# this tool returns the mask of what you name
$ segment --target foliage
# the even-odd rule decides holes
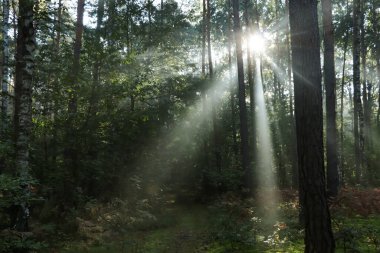
[[[232,195],[228,195],[210,207],[212,213],[216,214],[211,217],[211,233],[212,239],[215,241],[221,242],[226,245],[230,245],[232,249],[237,249],[242,245],[253,246],[256,242],[256,238],[261,220],[259,217],[255,217],[254,211],[252,208],[246,207],[242,201],[237,197]]]

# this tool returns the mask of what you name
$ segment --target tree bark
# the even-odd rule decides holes
[[[249,133],[248,135],[247,113],[245,97],[246,97],[245,90],[244,75],[244,71],[242,49],[242,43],[240,22],[239,11],[239,0],[233,0],[233,9],[234,27],[236,50],[237,63],[238,91],[239,107],[240,127],[241,149],[241,164],[243,169],[244,175],[243,184],[245,188],[249,191],[251,191],[253,187],[252,171],[251,170],[250,163],[249,148],[248,139]]]
[[[339,179],[338,167],[337,148],[337,139],[336,116],[336,81],[335,72],[334,37],[332,19],[332,5],[331,0],[322,0],[323,24],[324,57],[324,63],[323,67],[324,73],[324,81],[326,92],[326,116],[327,120],[326,127],[326,138],[327,166],[327,191],[329,195],[334,197],[338,195]]]
[[[322,90],[321,81],[320,47],[317,10],[317,0],[290,0],[289,16],[290,20],[291,38],[292,60],[295,96],[295,107],[298,159],[299,172],[300,178],[300,189],[303,193],[300,200],[303,205],[303,214],[305,225],[305,252],[311,253],[334,252],[335,246],[331,226],[330,214],[326,198],[324,167],[323,136]]]
[[[287,77],[289,93],[289,109],[290,113],[291,131],[291,143],[296,142],[295,130],[295,126],[294,109],[293,103],[294,95],[293,97],[292,74],[292,66],[291,53],[290,42],[291,44],[290,37],[289,14],[289,0],[285,0],[286,8],[285,13],[287,21],[286,43],[287,53]],[[292,166],[292,188],[296,189],[299,187],[297,157],[297,150],[295,145],[290,145],[290,154]]]
[[[341,181],[341,185],[344,186],[345,175],[344,160],[344,94],[345,76],[346,62],[346,58],[348,43],[348,30],[347,30],[345,35],[344,50],[343,61],[342,74],[341,87],[340,108],[340,121],[341,125],[340,132],[340,163]]]
[[[236,123],[235,119],[236,119],[235,97],[236,93],[236,89],[234,86],[233,73],[232,68],[232,27],[231,23],[232,21],[231,0],[227,0],[228,8],[228,20],[227,24],[228,30],[228,62],[230,77],[230,82],[233,82],[233,84],[231,84],[230,93],[231,116],[231,125],[233,145],[233,152],[236,159],[238,156],[238,149],[237,136]]]
[[[362,138],[360,133],[361,131],[359,125],[359,121],[362,122],[362,111],[360,89],[361,85],[360,84],[360,18],[360,0],[354,0],[353,7],[353,75],[354,97],[354,128],[355,162],[355,170],[356,182],[358,185],[361,181],[362,167]]]
[[[4,126],[6,123],[6,118],[8,110],[8,91],[9,69],[9,38],[8,34],[9,28],[9,8],[10,10],[9,0],[3,0],[2,6],[3,10],[2,33],[2,62],[1,69],[2,67],[1,75],[2,73],[1,80],[1,87],[2,91],[1,96],[2,100],[1,101],[1,105],[2,125]]]
[[[377,123],[377,126],[380,130],[380,30],[378,25],[377,25],[379,21],[379,17],[377,11],[379,7],[379,5],[377,1],[373,1],[373,22],[372,20],[374,30],[375,38],[375,49],[376,65],[376,69],[378,84],[378,107],[376,119]]]
[[[220,132],[218,123],[216,106],[218,98],[217,98],[215,94],[211,95],[213,102],[211,106],[212,112],[211,111],[212,116],[213,134],[214,149],[215,163],[216,169],[221,172],[222,161],[221,163],[222,156],[221,158],[220,143]],[[206,0],[206,32],[207,44],[208,60],[209,76],[210,82],[213,80],[214,74],[212,55],[211,38],[211,11],[210,0]]]
[[[34,68],[34,55],[36,47],[35,38],[35,33],[33,23],[33,14],[34,0],[19,0],[18,30],[16,52],[15,90],[15,108],[14,119],[16,168],[20,178],[25,199],[29,197],[29,187],[28,182],[30,178],[30,166],[29,162],[30,156],[30,136],[32,128],[32,88]],[[15,226],[17,230],[23,232],[28,231],[29,207],[29,203],[25,200],[20,205],[20,209]]]

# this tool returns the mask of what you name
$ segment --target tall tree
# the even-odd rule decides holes
[[[77,179],[78,160],[77,147],[77,141],[75,135],[75,127],[73,124],[75,120],[78,104],[77,106],[78,99],[80,62],[80,58],[82,45],[83,25],[83,20],[85,0],[78,0],[77,5],[77,14],[76,29],[74,45],[73,50],[73,62],[71,70],[69,74],[69,83],[71,91],[69,94],[68,115],[67,126],[67,131],[68,145],[65,149],[64,153],[66,165],[71,172],[72,180],[76,181]]]
[[[346,58],[347,52],[349,32],[347,28],[345,35],[344,42],[344,46],[343,50],[344,50],[343,57],[342,78],[341,83],[341,87],[340,108],[340,125],[341,123],[340,132],[340,164],[341,180],[340,184],[344,187],[345,170],[344,165],[345,158],[344,157],[344,92],[345,80],[346,62]],[[347,9],[347,13],[349,13],[348,11]]]
[[[6,123],[5,122],[5,117],[7,113],[8,107],[8,90],[9,68],[9,38],[8,34],[9,30],[9,11],[10,7],[9,0],[3,0],[2,7],[3,12],[2,33],[2,63],[1,68],[2,66],[1,87],[1,93],[2,91],[1,98],[1,104],[2,124]]]
[[[295,133],[295,124],[293,100],[294,98],[293,94],[292,77],[292,67],[290,37],[289,14],[289,0],[285,0],[286,7],[285,12],[287,23],[286,39],[287,57],[287,78],[289,93],[289,106],[290,116],[289,114],[291,125],[291,140],[293,144],[296,138]],[[292,188],[297,189],[299,184],[298,175],[297,156],[296,149],[295,145],[289,145],[291,146],[290,150],[291,154],[292,170]]]
[[[30,142],[30,136],[32,128],[32,87],[34,68],[34,55],[36,47],[35,40],[35,32],[33,24],[33,14],[34,0],[19,0],[18,30],[17,37],[16,59],[15,82],[15,111],[14,115],[15,147],[16,168],[20,178],[25,198],[20,205],[20,209],[15,226],[18,231],[28,231],[28,226],[29,208],[26,200],[29,193],[29,185],[28,185],[30,174],[30,152],[29,148]]]
[[[334,39],[332,17],[332,5],[331,0],[322,0],[323,24],[324,59],[323,69],[324,77],[324,81],[326,92],[326,138],[327,166],[327,190],[329,195],[334,196],[338,194],[339,179],[337,151],[337,139],[336,116],[336,81],[335,72]]]
[[[248,132],[247,113],[245,97],[246,97],[245,91],[244,74],[243,56],[242,49],[242,34],[240,25],[239,6],[239,0],[233,0],[233,11],[234,27],[236,50],[237,65],[238,89],[239,110],[240,124],[240,128],[241,150],[241,163],[244,173],[244,177],[243,184],[246,189],[251,190],[253,186],[252,169],[251,171],[249,151],[248,136],[249,136]]]
[[[354,135],[355,157],[355,167],[356,183],[360,183],[361,179],[362,167],[362,137],[360,133],[362,128],[359,129],[359,121],[362,122],[362,108],[360,86],[361,88],[360,81],[360,0],[354,0],[353,5],[353,72],[354,102]]]
[[[379,21],[379,16],[377,11],[379,6],[379,2],[375,0],[374,0],[372,5],[373,9],[372,18],[372,23],[375,41],[375,47],[374,51],[375,51],[376,66],[376,70],[378,82],[378,106],[377,115],[376,119],[378,128],[380,128],[380,30],[378,25]]]
[[[235,118],[236,118],[235,98],[236,94],[236,88],[232,83],[230,91],[231,118],[231,125],[233,145],[233,151],[236,158],[238,155],[238,151],[237,134]],[[234,82],[233,78],[232,59],[232,27],[231,23],[232,21],[231,0],[227,0],[228,18],[227,22],[228,34],[228,62],[230,77],[230,82]]]
[[[221,161],[222,160],[220,148],[220,142],[221,138],[220,137],[220,132],[217,117],[216,105],[218,99],[214,93],[212,96],[214,101],[211,106],[212,106],[212,119],[214,139],[214,146],[215,164],[218,171],[220,171],[222,166]],[[209,75],[210,81],[213,79],[214,75],[213,61],[212,57],[211,36],[211,7],[210,0],[206,0],[206,32],[207,44]]]
[[[305,252],[311,253],[330,252],[334,252],[335,246],[331,226],[330,214],[326,198],[324,167],[323,136],[322,89],[321,84],[320,44],[319,37],[317,5],[317,0],[290,0],[289,5],[289,12],[291,36],[292,62],[292,66],[294,79],[295,101],[296,132],[297,136],[298,165],[299,167],[301,197],[300,201],[303,205],[303,218],[305,226]]]

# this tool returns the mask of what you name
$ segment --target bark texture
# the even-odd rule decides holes
[[[302,192],[300,201],[303,205],[303,214],[305,229],[305,252],[311,253],[334,252],[335,246],[331,226],[330,215],[326,198],[324,166],[323,143],[322,87],[321,82],[320,46],[319,37],[317,9],[317,0],[290,0],[289,16],[290,18],[291,40],[293,74],[294,78],[295,102],[296,131],[297,135],[298,162],[300,179],[300,192]]]
[[[34,55],[36,47],[35,38],[35,33],[33,23],[33,12],[34,0],[19,0],[19,6],[18,29],[16,55],[15,90],[15,112],[14,117],[16,169],[22,183],[21,187],[24,191],[25,199],[27,199],[29,194],[28,185],[30,174],[30,166],[29,162],[30,156],[29,149],[32,124],[32,89],[34,65]],[[29,204],[25,201],[20,204],[20,208],[15,226],[16,229],[23,232],[28,230]]]
[[[9,69],[9,38],[8,34],[9,28],[9,10],[10,6],[9,4],[9,0],[3,0],[2,6],[3,10],[2,15],[3,13],[2,30],[2,62],[1,66],[2,68],[1,75],[2,73],[1,80],[1,92],[2,90],[1,99],[1,103],[2,123],[5,123],[5,118],[7,114],[8,108],[8,91]]]

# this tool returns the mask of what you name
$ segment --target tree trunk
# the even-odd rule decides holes
[[[240,120],[240,127],[241,149],[241,164],[243,169],[244,175],[243,184],[245,188],[249,191],[251,191],[253,186],[252,181],[253,181],[251,168],[250,163],[249,148],[248,139],[249,133],[248,135],[247,113],[245,97],[244,68],[243,63],[241,29],[240,25],[239,8],[239,0],[233,0],[233,8],[234,28],[236,48],[237,65],[238,83],[239,114]]]
[[[221,158],[220,143],[220,132],[217,117],[217,113],[216,106],[218,98],[214,93],[211,97],[212,97],[213,102],[211,105],[212,113],[211,111],[212,117],[214,144],[214,149],[215,161],[216,169],[221,172],[221,166],[222,166],[221,162],[222,156]],[[211,83],[212,81],[214,76],[214,72],[212,58],[211,35],[211,12],[210,0],[206,0],[206,32],[208,57],[209,77]]]
[[[92,112],[97,110],[97,102],[96,89],[99,87],[100,77],[101,60],[103,48],[100,42],[101,34],[101,26],[103,21],[104,13],[104,0],[98,0],[97,15],[97,23],[95,33],[95,49],[96,47],[93,66],[93,76],[91,94],[88,111],[87,114],[87,118],[85,127],[89,120],[89,119],[93,113]]]
[[[29,187],[28,182],[30,178],[30,166],[29,162],[30,156],[29,150],[31,129],[32,129],[32,86],[34,67],[34,55],[36,47],[35,40],[35,35],[33,23],[33,14],[34,0],[19,0],[19,6],[18,29],[16,55],[15,88],[15,110],[14,117],[16,169],[20,177],[20,181],[23,182],[21,186],[24,192],[25,199],[29,196]],[[15,226],[18,231],[24,232],[28,230],[29,204],[24,200],[20,204],[20,209]]]
[[[237,136],[236,123],[235,119],[236,119],[235,97],[236,93],[236,89],[234,85],[233,75],[232,66],[232,28],[231,24],[232,20],[231,1],[232,0],[227,0],[228,2],[228,23],[227,21],[228,29],[228,62],[229,70],[230,82],[233,82],[231,85],[230,92],[231,117],[231,125],[233,145],[233,152],[235,156],[235,159],[238,155],[238,149]]]
[[[378,13],[377,11],[379,7],[379,2],[374,0],[372,6],[372,24],[375,41],[375,48],[374,52],[376,64],[376,69],[378,84],[378,107],[376,119],[377,123],[377,127],[378,127],[380,131],[380,30],[378,25],[379,19]]]
[[[67,146],[64,151],[64,156],[66,165],[69,171],[71,172],[70,179],[75,185],[78,179],[78,156],[76,132],[75,121],[77,110],[77,105],[79,86],[80,61],[80,57],[82,45],[83,23],[83,19],[85,0],[78,0],[77,11],[76,34],[74,45],[72,70],[69,74],[69,83],[71,87],[71,91],[69,94],[68,117],[67,124],[67,134],[68,142]]]
[[[362,154],[361,143],[362,142],[359,128],[359,121],[362,117],[361,116],[362,109],[361,111],[360,82],[360,23],[360,0],[354,0],[353,7],[353,75],[354,97],[354,125],[355,159],[355,170],[356,182],[358,185],[361,181]]]
[[[292,188],[296,190],[299,186],[298,177],[297,155],[297,151],[295,145],[293,144],[296,140],[295,131],[295,126],[294,109],[293,102],[294,96],[293,98],[292,75],[292,65],[291,58],[290,37],[289,14],[289,0],[286,0],[285,5],[286,3],[286,8],[285,13],[287,21],[286,43],[287,53],[287,77],[289,93],[289,109],[290,113],[291,131],[291,145],[289,145],[290,149],[290,154],[292,166]]]
[[[344,50],[343,61],[342,74],[341,87],[340,108],[340,121],[341,125],[340,132],[340,163],[341,181],[341,185],[344,186],[345,173],[344,162],[344,94],[345,76],[346,62],[346,58],[348,43],[348,30],[347,30],[345,35]]]
[[[57,154],[57,126],[56,119],[58,112],[59,108],[59,104],[58,100],[59,94],[57,87],[59,83],[59,78],[57,74],[54,79],[53,84],[55,88],[53,88],[53,121],[52,138],[51,142],[52,164],[52,168],[54,169],[56,168]],[[62,0],[59,0],[58,3],[57,15],[57,19],[54,26],[54,30],[56,31],[56,36],[54,39],[54,46],[56,55],[55,59],[57,63],[57,57],[59,57],[60,52],[61,34],[62,12],[63,7]]]
[[[326,90],[326,132],[327,172],[327,191],[329,195],[334,197],[338,195],[339,179],[338,167],[337,148],[337,139],[336,116],[336,85],[334,51],[334,39],[332,19],[332,5],[331,0],[322,0],[323,22],[324,59],[324,63],[323,67],[324,71],[324,82]]]
[[[290,0],[289,16],[290,20],[291,38],[292,60],[295,96],[295,107],[298,159],[300,182],[300,189],[303,193],[300,200],[303,205],[303,214],[305,225],[305,252],[312,253],[325,253],[334,252],[335,246],[331,226],[330,215],[326,198],[324,167],[323,142],[323,124],[322,101],[320,53],[319,31],[318,27],[317,4],[317,0],[307,0],[303,1],[295,0]]]
[[[8,108],[8,91],[9,69],[9,38],[8,34],[9,28],[9,10],[10,6],[9,4],[9,0],[3,0],[2,9],[3,7],[3,11],[2,34],[2,62],[1,69],[2,67],[1,75],[2,73],[1,80],[1,87],[2,91],[1,96],[2,100],[1,101],[1,116],[2,114],[1,122],[3,126],[6,124],[6,119]]]

